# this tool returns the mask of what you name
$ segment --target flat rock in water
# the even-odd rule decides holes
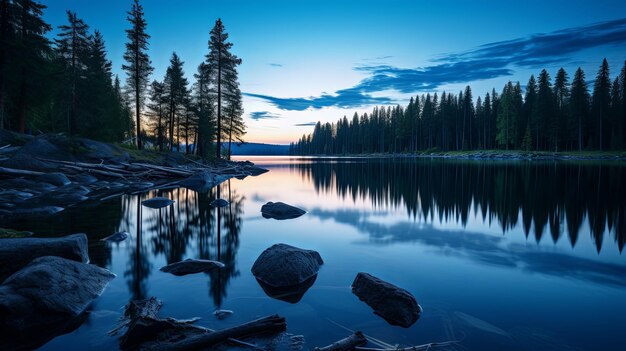
[[[120,232],[118,232],[106,237],[100,240],[103,241],[120,242],[125,240],[129,237],[129,233],[124,231]]]
[[[44,256],[56,256],[79,262],[85,263],[89,261],[88,250],[88,241],[85,234],[74,234],[63,237],[55,238],[29,238],[3,239],[0,243],[0,282],[24,267],[29,263],[36,258]]]
[[[389,324],[401,326],[407,328],[416,322],[420,318],[421,309],[413,295],[407,291],[382,280],[367,273],[359,272],[352,285],[352,290],[355,295],[371,307],[375,313],[385,319]]]
[[[165,207],[172,205],[175,201],[172,200],[167,198],[161,197],[156,197],[154,198],[142,201],[142,205],[150,208],[157,209]]]
[[[213,314],[217,319],[222,320],[230,316],[234,313],[232,310],[227,310],[219,309],[215,311],[214,310]]]
[[[219,198],[221,199],[216,199],[212,201],[209,205],[212,207],[225,207],[229,205],[230,203],[229,201]]]
[[[275,288],[283,288],[296,286],[303,283],[317,274],[321,265],[323,265],[323,260],[317,251],[302,249],[285,244],[275,244],[264,251],[256,260],[252,268],[252,272],[258,281]]]
[[[71,182],[67,177],[66,175],[62,173],[57,172],[55,173],[50,173],[44,174],[35,178],[35,181],[48,183],[57,186],[62,186],[69,185]]]
[[[217,268],[222,268],[226,266],[218,261],[199,259],[187,259],[182,261],[170,264],[163,267],[160,270],[164,272],[173,274],[179,276],[204,272]]]
[[[293,219],[301,216],[306,213],[306,211],[290,205],[280,202],[269,202],[262,206],[261,211],[264,218],[271,218],[279,220]]]
[[[47,339],[66,332],[73,324],[75,328],[76,320],[82,322],[83,313],[92,301],[100,295],[110,280],[114,278],[114,274],[97,266],[65,259],[60,257],[46,256],[37,258],[21,270],[13,274],[0,285],[0,340],[9,345],[16,344],[23,348],[31,348],[18,344],[25,342],[37,344],[37,339]]]

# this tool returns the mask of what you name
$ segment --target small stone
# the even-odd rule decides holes
[[[280,202],[268,202],[262,206],[261,211],[263,218],[271,218],[279,220],[293,219],[301,216],[306,213],[306,211],[290,205]]]
[[[100,240],[103,241],[120,242],[125,240],[129,237],[129,233],[124,231],[120,232],[118,232],[106,237]]]
[[[221,199],[216,199],[212,201],[209,205],[212,207],[225,207],[229,205],[230,203],[230,202],[226,200],[219,198]]]
[[[182,261],[170,264],[163,267],[160,270],[164,272],[173,274],[179,276],[204,272],[209,271],[216,268],[223,268],[226,266],[224,264],[218,261],[199,259],[187,259]]]
[[[167,198],[161,197],[156,197],[151,199],[142,201],[142,205],[146,207],[156,209],[163,208],[169,206],[170,206],[176,202],[172,200]]]

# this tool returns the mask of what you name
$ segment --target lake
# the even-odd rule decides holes
[[[621,254],[626,242],[626,165],[622,163],[522,161],[513,162],[430,159],[385,159],[256,157],[250,159],[270,172],[242,180],[232,179],[204,194],[185,189],[161,190],[68,209],[57,216],[43,221],[13,223],[13,228],[34,231],[36,236],[59,236],[82,231],[89,236],[90,261],[118,275],[92,305],[89,317],[79,329],[48,342],[41,350],[116,350],[118,341],[106,334],[116,323],[127,301],[155,296],[164,302],[160,315],[181,318],[200,317],[199,325],[220,329],[274,313],[287,317],[288,333],[305,338],[285,338],[275,349],[306,350],[329,344],[357,330],[390,344],[413,345],[456,340],[458,345],[447,349],[477,350],[623,350],[626,315],[626,258]],[[313,286],[295,304],[267,296],[249,270],[261,252],[277,242],[318,251],[325,261]],[[408,329],[389,325],[351,292],[350,286],[357,272],[367,272],[412,292],[423,309],[420,319]],[[227,264],[223,270],[179,277],[158,271],[161,266],[188,258],[215,259]],[[281,221],[261,217],[260,207],[268,201],[281,201],[303,208],[308,213],[297,219]],[[141,207],[140,201],[156,196],[167,196],[176,201],[174,206],[159,211]],[[99,239],[118,231],[129,231],[132,237],[119,244],[103,242]],[[211,208],[208,203],[221,196],[232,203],[224,209]],[[233,310],[233,315],[220,321],[212,313],[217,309]]]

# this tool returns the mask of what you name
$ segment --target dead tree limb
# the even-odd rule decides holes
[[[316,351],[350,351],[355,350],[356,347],[365,345],[368,341],[361,331],[356,331],[351,335],[332,344],[324,347],[319,348],[315,348]]]
[[[25,170],[9,168],[4,167],[0,167],[0,172],[1,174],[5,174],[13,176],[39,176],[44,174],[46,173],[41,172]]]
[[[270,333],[278,333],[286,330],[286,325],[285,318],[276,315],[272,315],[233,327],[191,337],[165,344],[156,345],[150,350],[162,351],[169,350],[167,351],[185,350],[209,348],[213,346],[230,340],[243,338],[254,335]]]

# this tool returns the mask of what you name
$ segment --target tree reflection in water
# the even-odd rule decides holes
[[[224,268],[207,272],[209,279],[209,295],[218,309],[226,296],[230,279],[239,275],[236,265],[236,256],[239,245],[239,234],[242,227],[243,205],[245,198],[232,188],[229,180],[205,193],[199,193],[183,188],[155,191],[146,194],[122,198],[122,208],[128,212],[131,206],[136,206],[137,219],[135,240],[129,251],[128,267],[124,274],[133,299],[147,298],[147,281],[153,268],[151,261],[154,257],[162,255],[168,264],[177,262],[187,258],[197,258],[217,260],[225,264]],[[141,201],[156,196],[168,197],[176,201],[172,206],[157,210],[141,209]],[[212,208],[208,203],[223,196],[230,202],[229,206],[222,208]],[[151,248],[151,253],[145,252]]]
[[[513,161],[458,161],[439,159],[419,159],[371,160],[358,159],[348,162],[319,161],[290,164],[291,169],[299,173],[304,180],[311,179],[317,192],[335,192],[342,198],[369,200],[374,207],[390,206],[396,208],[404,207],[411,218],[431,222],[436,218],[443,222],[454,221],[466,227],[471,210],[482,217],[483,222],[491,223],[497,219],[504,234],[520,223],[527,237],[532,234],[538,242],[548,229],[553,242],[559,241],[565,230],[572,247],[576,245],[581,228],[586,221],[597,251],[601,252],[604,236],[612,236],[621,253],[626,242],[626,183],[626,165],[616,162],[571,162]]]

